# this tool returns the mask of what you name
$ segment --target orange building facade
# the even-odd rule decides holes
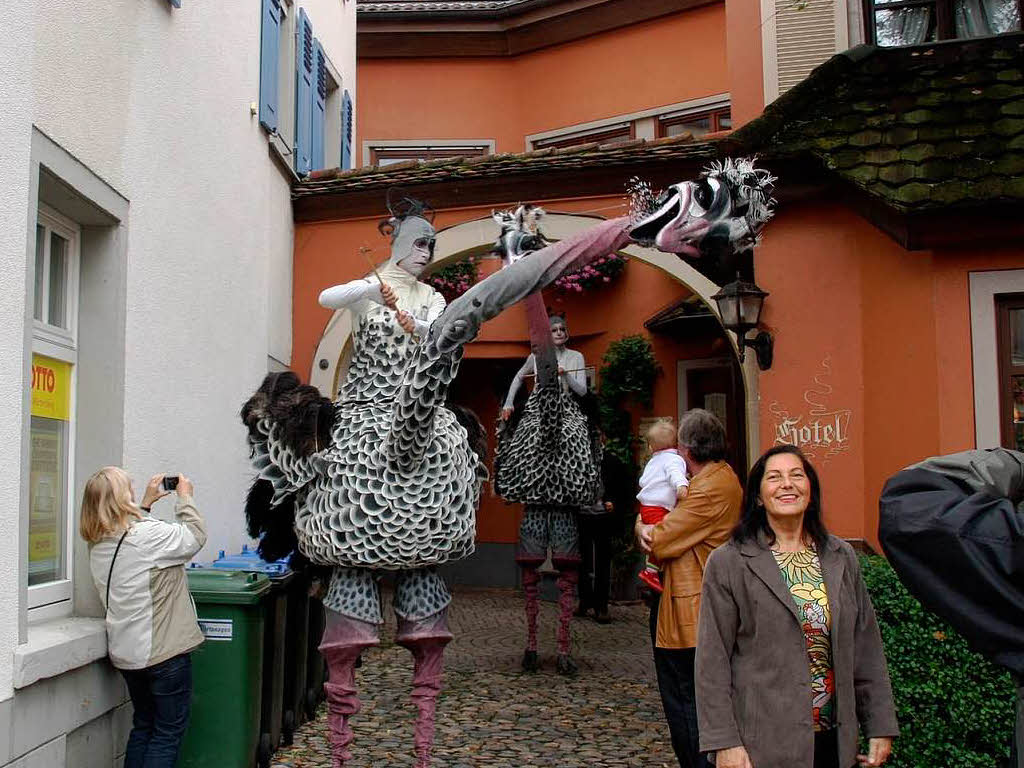
[[[602,217],[625,215],[623,184],[634,174],[661,184],[692,177],[713,157],[757,151],[778,177],[779,208],[744,274],[769,293],[761,320],[775,341],[772,367],[761,371],[750,351],[740,363],[735,336],[722,328],[712,296],[724,282],[712,267],[632,246],[624,273],[607,285],[581,294],[548,289],[544,301],[568,316],[571,346],[583,353],[599,389],[601,360],[611,342],[636,332],[650,339],[661,369],[651,410],[633,408],[634,426],[655,415],[676,417],[692,406],[710,407],[724,416],[733,446],[732,462],[741,476],[758,453],[779,442],[801,444],[821,472],[826,523],[837,534],[877,548],[877,498],[887,476],[928,455],[1023,441],[1024,369],[1024,303],[1024,233],[1013,211],[1023,197],[1020,127],[1008,124],[998,141],[965,153],[952,146],[961,124],[921,118],[927,97],[906,103],[910,80],[883,94],[874,85],[887,68],[917,78],[966,76],[968,87],[985,89],[969,65],[1001,82],[998,50],[1018,48],[1019,36],[903,50],[866,48],[830,59],[765,109],[765,94],[785,78],[780,66],[774,81],[764,73],[786,42],[764,54],[765,31],[753,28],[744,0],[727,0],[666,12],[631,21],[620,16],[550,17],[488,26],[477,17],[391,19],[372,2],[360,32],[360,103],[355,142],[362,168],[320,174],[295,188],[293,369],[332,396],[346,361],[347,320],[316,305],[322,288],[365,275],[387,256],[387,242],[376,230],[387,189],[395,185],[432,203],[438,211],[435,270],[472,254],[483,276],[499,265],[486,255],[497,231],[490,212],[529,200],[550,212],[541,227],[556,240]],[[529,350],[525,314],[514,308],[487,324],[469,347],[451,396],[491,426],[513,374]],[[495,497],[487,487],[478,519],[478,539],[484,558],[509,564],[467,579],[480,583],[507,584],[520,511]],[[992,107],[1001,116],[1024,95],[992,89]],[[923,60],[933,69],[909,72]]]

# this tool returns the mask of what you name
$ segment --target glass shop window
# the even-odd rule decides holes
[[[1000,383],[1001,440],[1003,447],[1024,452],[1024,294],[1009,294],[996,297],[999,371]]]
[[[74,396],[77,341],[78,253],[79,234],[76,224],[41,206],[36,229],[33,306],[33,341],[30,386],[31,394],[29,485],[28,566],[27,578],[29,609],[71,600],[71,570],[70,557],[74,520],[71,470],[74,423]]]

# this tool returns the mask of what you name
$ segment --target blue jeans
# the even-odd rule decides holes
[[[192,689],[192,670],[190,654],[182,654],[150,667],[138,670],[120,670],[126,682],[134,708],[133,725],[126,748],[124,768],[174,768],[182,739],[189,719]]]

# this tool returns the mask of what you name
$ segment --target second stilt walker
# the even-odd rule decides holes
[[[576,513],[579,508],[593,506],[601,494],[600,476],[601,446],[594,425],[589,424],[576,399],[587,394],[584,356],[568,347],[568,326],[564,314],[548,315],[539,292],[525,299],[532,352],[514,378],[507,394],[498,428],[498,453],[496,461],[496,491],[507,500],[525,504],[515,558],[522,571],[527,627],[527,642],[521,665],[526,672],[539,670],[538,635],[539,596],[541,577],[538,570],[550,554],[553,567],[557,570],[558,603],[557,652],[556,670],[561,674],[572,675],[578,669],[570,654],[570,624],[575,604],[581,558]],[[524,205],[514,212],[495,215],[503,229],[497,248],[508,265],[547,244],[537,227],[544,210]],[[519,419],[513,419],[516,396],[529,376],[536,382]]]

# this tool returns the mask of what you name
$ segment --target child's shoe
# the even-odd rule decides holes
[[[646,567],[639,573],[639,579],[658,594],[661,594],[663,590],[659,572],[658,570],[650,567]]]

